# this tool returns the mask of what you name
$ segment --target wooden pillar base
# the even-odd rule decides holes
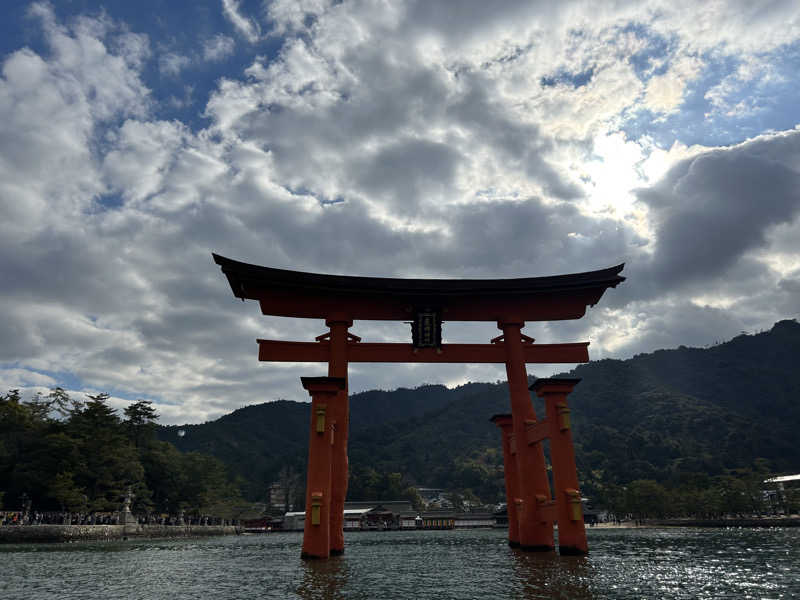
[[[515,499],[519,525],[519,542],[522,549],[542,549],[550,550],[554,548],[553,520],[548,511],[547,515],[540,509],[539,498],[550,499],[550,489],[542,443],[527,444],[527,423],[536,423],[536,416],[528,387],[523,342],[532,344],[532,339],[525,336],[520,332],[525,323],[515,319],[508,319],[498,322],[498,326],[503,332],[503,342],[506,352],[506,368],[511,404],[513,438],[511,442],[517,470],[518,495]]]
[[[309,449],[303,545],[301,555],[302,559],[327,559],[330,555],[330,536],[333,450],[334,432],[328,412],[330,405],[336,402],[340,392],[345,386],[345,378],[325,377],[300,378],[304,387],[312,396],[309,441]]]
[[[580,555],[588,553],[588,548],[572,438],[570,412],[567,401],[567,396],[581,379],[572,378],[552,378],[538,380],[529,388],[545,400],[552,467],[554,494],[559,530],[559,553],[566,555]]]
[[[515,498],[519,497],[519,488],[517,480],[517,467],[515,454],[512,450],[511,441],[513,434],[513,425],[512,414],[498,414],[489,419],[500,428],[502,438],[503,458],[508,524],[508,534],[509,546],[519,547],[519,516],[516,509]]]
[[[325,323],[329,327],[330,351],[328,370],[329,377],[343,378],[344,385],[331,405],[330,417],[334,430],[332,453],[331,482],[331,512],[329,542],[331,556],[343,555],[344,551],[344,505],[347,493],[349,468],[347,452],[349,429],[349,404],[347,384],[348,364],[348,340],[350,336],[348,330],[353,321],[341,316],[337,318],[328,318]]]

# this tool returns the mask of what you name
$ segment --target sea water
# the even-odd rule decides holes
[[[560,556],[556,553],[527,553],[508,547],[504,530],[471,530],[346,533],[346,555],[323,561],[300,560],[301,533],[276,533],[221,538],[0,546],[0,597],[4,600],[57,599],[262,599],[269,598],[336,599],[418,599],[651,598],[800,598],[800,529],[597,529],[588,530],[590,553],[587,557]]]

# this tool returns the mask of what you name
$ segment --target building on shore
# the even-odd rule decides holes
[[[394,501],[351,501],[345,502],[344,506],[345,510],[350,509],[361,509],[365,508],[372,509],[379,506],[396,514],[404,513],[413,511],[413,506],[409,501],[401,500]]]
[[[387,501],[385,502],[346,502],[344,510],[344,531],[379,531],[472,528],[490,528],[499,525],[493,513],[461,513],[444,510],[416,512],[408,501]],[[283,529],[287,531],[298,531],[304,529],[305,519],[305,512],[289,512],[284,515]]]
[[[765,499],[773,513],[789,515],[793,510],[800,510],[800,474],[780,476],[767,479],[763,483],[768,488],[764,493]]]
[[[345,531],[364,530],[396,530],[401,528],[400,515],[414,511],[409,501],[400,501],[372,502],[357,501],[355,502],[346,502],[344,506],[344,516],[343,527]],[[289,531],[303,530],[305,521],[305,511],[295,511],[284,514],[284,522],[283,529]]]
[[[496,526],[495,514],[480,512],[457,512],[442,510],[436,511],[425,511],[417,514],[413,513],[401,515],[402,529],[450,529],[473,528],[491,528]]]

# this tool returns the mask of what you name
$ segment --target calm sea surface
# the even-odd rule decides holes
[[[749,529],[593,529],[589,531],[590,556],[578,557],[524,553],[508,548],[504,530],[373,532],[347,534],[347,554],[327,561],[300,561],[301,534],[288,533],[188,540],[107,542],[52,545],[0,546],[0,599],[136,599],[165,598],[171,600],[203,598],[257,599],[270,598],[426,599],[529,598],[800,598],[800,529],[753,530]]]

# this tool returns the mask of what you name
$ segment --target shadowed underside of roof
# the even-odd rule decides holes
[[[442,317],[447,320],[494,320],[506,313],[513,313],[530,320],[577,318],[584,313],[586,305],[594,305],[608,287],[615,287],[626,279],[620,275],[623,264],[601,270],[554,276],[502,279],[412,279],[365,277],[309,273],[248,264],[213,254],[214,260],[226,275],[234,295],[238,298],[260,300],[264,314],[287,316],[327,318],[331,312],[339,310],[352,318],[379,319],[405,319],[417,308],[428,307],[443,310]],[[578,305],[583,305],[579,315],[574,308]],[[555,306],[560,303],[562,307],[559,311]]]

